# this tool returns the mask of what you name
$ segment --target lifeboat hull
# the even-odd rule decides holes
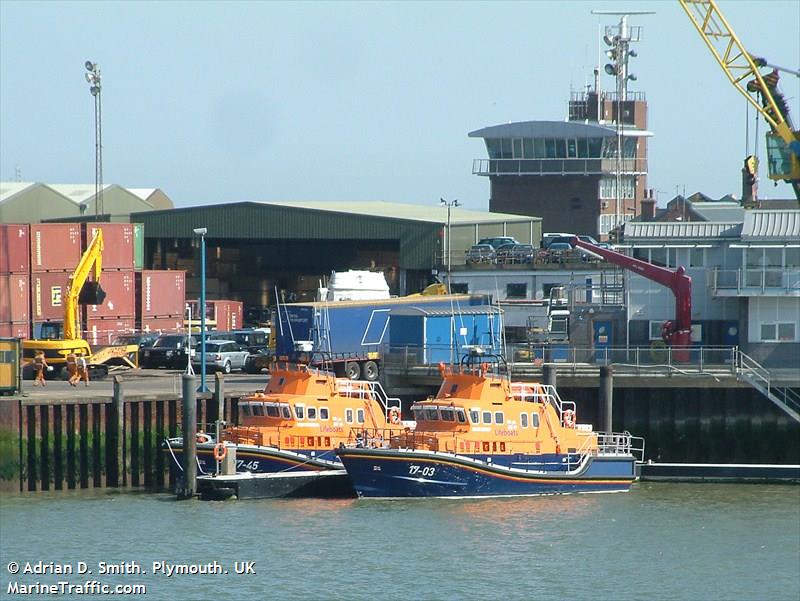
[[[511,466],[520,462],[520,456],[492,456],[491,460],[462,455],[415,450],[346,448],[336,451],[351,478],[358,497],[396,498],[401,497],[480,497],[519,496],[600,492],[626,492],[636,478],[636,462],[634,456],[587,456],[582,458],[573,469],[527,469]]]

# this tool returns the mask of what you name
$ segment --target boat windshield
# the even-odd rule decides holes
[[[461,407],[443,406],[416,406],[411,408],[416,421],[432,421],[455,422],[462,424],[468,423],[465,410]]]
[[[248,417],[262,417],[264,416],[274,418],[291,419],[291,413],[288,404],[282,403],[276,403],[251,401],[239,404],[239,408],[243,416]]]

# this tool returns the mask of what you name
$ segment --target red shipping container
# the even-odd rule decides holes
[[[134,232],[133,225],[128,223],[105,223],[101,224],[87,223],[85,227],[85,234],[83,247],[84,251],[93,238],[96,229],[102,230],[104,243],[102,257],[102,269],[107,270],[111,269],[128,270],[134,270]]]
[[[142,318],[179,315],[183,315],[185,308],[185,272],[168,270],[145,270],[136,273],[136,315]]]
[[[82,255],[81,232],[81,224],[76,224],[52,223],[48,224],[30,224],[30,267],[32,272],[59,271],[65,271],[72,272],[77,266]]]
[[[29,276],[26,274],[0,274],[0,322],[11,323],[27,322],[29,319]]]
[[[12,323],[0,322],[0,337],[26,338],[30,338],[29,324],[28,322],[20,323]]]
[[[213,302],[215,306],[215,311],[216,329],[219,331],[228,331],[242,328],[243,308],[243,303],[239,301],[219,300]]]
[[[135,317],[135,277],[133,271],[108,271],[102,270],[100,285],[107,295],[102,305],[86,305],[86,318],[127,317]]]
[[[28,273],[30,269],[30,228],[29,224],[0,224],[0,274],[11,273]]]
[[[152,332],[159,333],[164,333],[181,332],[185,330],[184,320],[182,315],[177,316],[165,317],[142,317],[141,322],[137,323],[139,331],[148,333]]]
[[[83,330],[84,338],[92,346],[107,346],[111,344],[116,336],[123,334],[129,334],[135,331],[133,317],[125,317],[121,318],[96,318],[87,319],[85,329]]]
[[[71,274],[71,272],[48,272],[44,273],[35,273],[31,274],[30,286],[32,303],[31,316],[33,320],[63,320],[64,314],[64,304],[66,300],[67,288]]]

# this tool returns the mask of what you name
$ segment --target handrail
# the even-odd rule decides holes
[[[781,407],[784,411],[796,420],[800,422],[800,396],[788,387],[776,387],[772,385],[770,372],[754,359],[738,349],[737,354],[737,375],[758,389],[759,385],[764,388],[766,396]]]

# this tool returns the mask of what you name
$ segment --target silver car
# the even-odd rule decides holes
[[[227,374],[235,369],[244,370],[249,351],[238,344],[237,342],[228,340],[207,340],[205,344],[206,370],[220,371]],[[196,370],[200,370],[202,361],[201,352],[201,344],[197,344],[191,364]]]

